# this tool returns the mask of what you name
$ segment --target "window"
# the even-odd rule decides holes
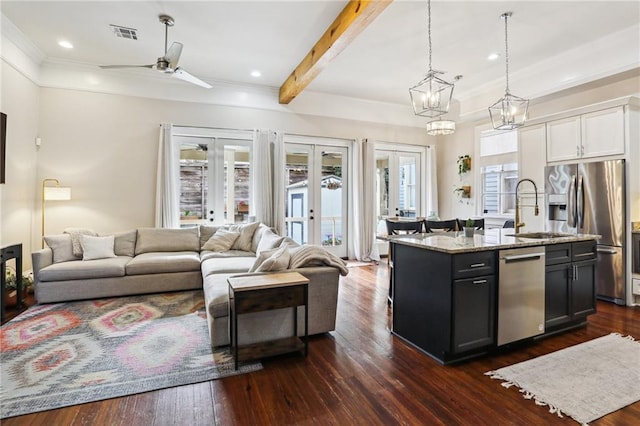
[[[482,181],[482,208],[484,214],[513,214],[515,211],[515,188],[518,178],[518,168],[517,163],[510,163],[508,164],[498,165],[482,167],[481,171]]]
[[[518,179],[517,146],[517,131],[503,132],[488,131],[482,133],[480,140],[481,211],[486,216],[495,216],[512,215],[515,211],[515,189]]]

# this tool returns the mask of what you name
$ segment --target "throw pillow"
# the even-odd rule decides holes
[[[233,249],[246,251],[251,253],[253,235],[260,224],[259,222],[255,222],[251,223],[238,225],[230,225],[229,230],[233,231],[240,232],[240,237],[236,240],[231,248]]]
[[[114,236],[114,253],[118,256],[124,256],[135,257],[135,248],[136,244],[137,230],[134,229],[129,231],[121,232],[113,234]]]
[[[71,261],[75,260],[79,260],[79,258],[73,255],[73,249],[71,237],[69,234],[59,235],[45,236],[44,238],[47,245],[52,251],[53,255],[53,262],[56,263]]]
[[[269,229],[267,229],[262,232],[262,235],[256,249],[256,253],[261,253],[262,251],[279,247],[281,243],[285,237],[280,236],[275,233]]]
[[[97,236],[98,234],[94,231],[90,229],[80,228],[75,228],[67,228],[62,232],[65,234],[69,234],[71,237],[73,252],[74,256],[79,257],[83,257],[83,251],[81,243],[81,236],[86,235]]]
[[[233,245],[241,235],[240,232],[233,231],[222,229],[218,229],[203,246],[201,250],[208,250],[216,252],[222,252],[230,250]]]
[[[259,253],[254,262],[254,263],[248,271],[249,272],[255,272],[258,267],[266,260],[278,250],[277,248],[273,249],[265,250]]]
[[[117,257],[114,252],[114,243],[115,239],[114,236],[96,237],[88,235],[82,235],[81,242],[83,250],[83,261]]]
[[[290,258],[290,254],[287,246],[279,248],[268,258],[260,265],[256,268],[255,272],[281,271],[287,269],[289,265]]]

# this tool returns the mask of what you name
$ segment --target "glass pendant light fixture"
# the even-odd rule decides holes
[[[440,117],[435,120],[427,123],[426,127],[427,131],[427,134],[434,136],[447,135],[455,133],[455,122],[450,120],[444,120]]]
[[[529,100],[518,97],[511,94],[509,88],[509,78],[508,74],[509,70],[508,43],[507,22],[508,18],[512,16],[512,12],[506,12],[501,15],[505,23],[505,52],[506,74],[506,89],[504,97],[500,99],[495,103],[489,107],[489,111],[492,122],[493,128],[497,130],[512,130],[524,125],[527,115]]]
[[[431,15],[431,1],[428,0],[428,39],[429,57],[428,55],[429,68],[425,78],[417,84],[409,89],[413,108],[416,115],[428,117],[436,117],[448,112],[450,103],[452,96],[454,85],[445,81],[436,75],[444,73],[432,69]]]

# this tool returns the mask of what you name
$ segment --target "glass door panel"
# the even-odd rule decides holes
[[[419,154],[402,153],[397,155],[398,161],[398,202],[396,210],[398,216],[405,217],[417,217],[417,198],[418,172]]]
[[[309,144],[299,144],[285,143],[285,200],[285,219],[287,235],[300,244],[312,244],[321,245],[331,252],[341,257],[347,257],[347,226],[347,174],[348,148]]]

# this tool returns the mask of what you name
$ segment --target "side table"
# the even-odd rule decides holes
[[[6,262],[11,259],[15,259],[16,267],[16,310],[19,311],[22,307],[22,244],[16,244],[0,248],[0,321],[3,321],[5,317],[6,279]]]
[[[231,346],[234,356],[235,369],[237,369],[239,360],[254,359],[298,351],[303,351],[306,357],[308,350],[308,279],[297,272],[287,272],[271,274],[228,278],[229,289],[230,327]],[[269,341],[245,345],[238,345],[238,316],[243,314],[284,308],[292,307],[294,311],[293,336]],[[297,335],[297,306],[305,306],[305,324],[304,338],[300,339]]]

